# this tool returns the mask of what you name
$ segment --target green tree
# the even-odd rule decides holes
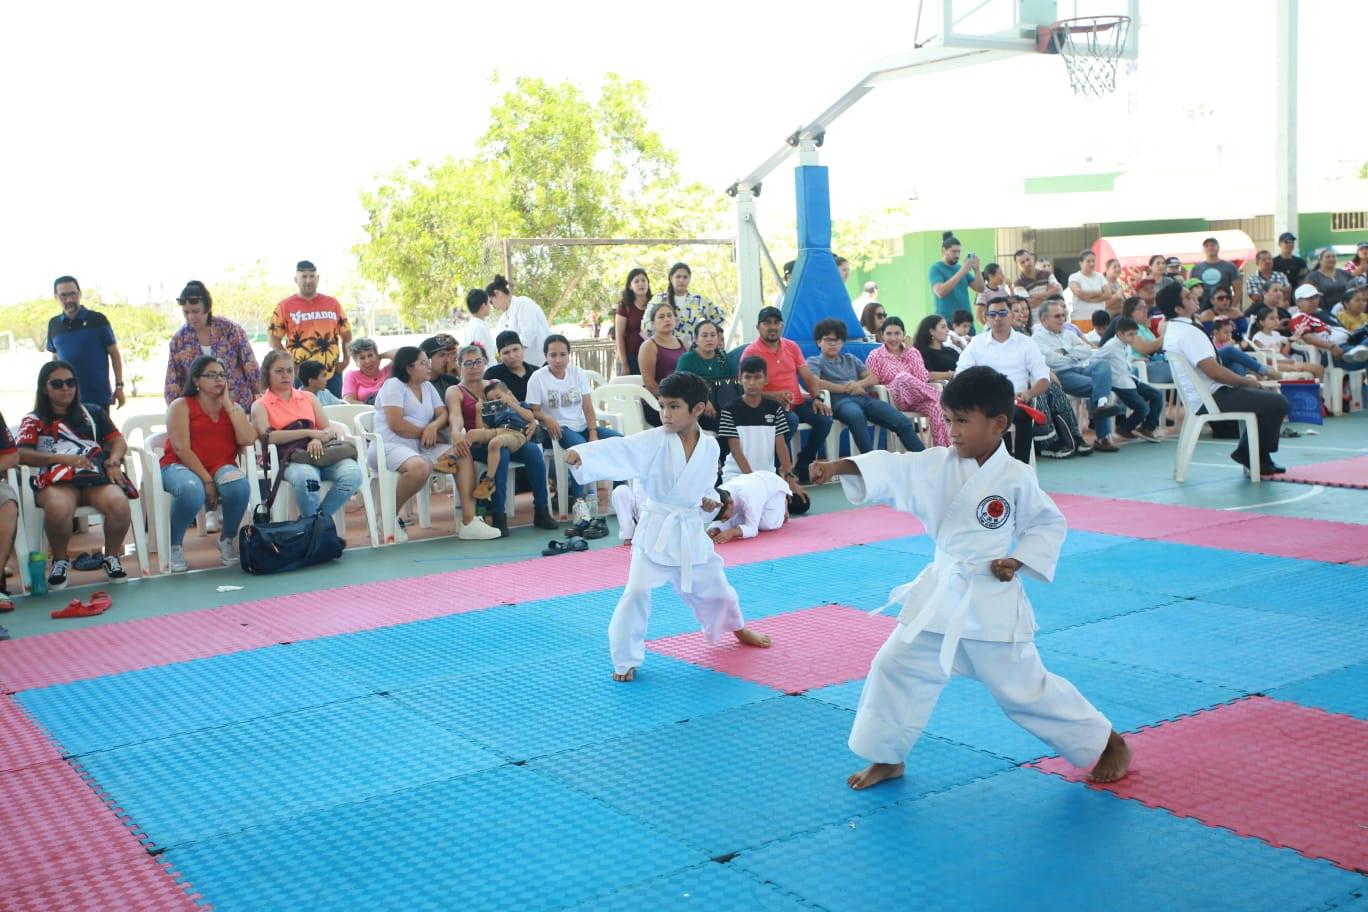
[[[274,279],[261,261],[250,264],[231,268],[220,279],[207,283],[213,299],[213,309],[215,314],[241,324],[253,338],[264,339],[265,327],[277,303],[296,291],[295,286]]]

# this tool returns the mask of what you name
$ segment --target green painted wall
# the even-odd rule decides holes
[[[901,317],[911,332],[922,317],[934,312],[929,276],[930,265],[941,258],[941,231],[922,231],[903,235],[903,254],[868,271],[852,270],[850,285],[852,296],[858,295],[865,282],[873,280],[879,284],[879,300],[889,314]],[[971,229],[956,229],[956,235],[961,241],[963,254],[978,253],[982,264],[991,262],[995,254],[996,228],[975,228]]]
[[[1368,232],[1357,230],[1335,232],[1331,228],[1331,213],[1304,213],[1299,215],[1297,232],[1298,237],[1297,246],[1303,257],[1319,248],[1331,245],[1355,244],[1359,241],[1368,238]]]
[[[1107,173],[1027,177],[1024,181],[1024,191],[1026,195],[1078,192],[1111,192],[1114,188],[1115,179],[1123,172],[1111,172]]]
[[[1117,236],[1129,236],[1174,233],[1209,230],[1211,224],[1205,219],[1195,218],[1193,219],[1176,219],[1104,223],[1100,226],[1102,237]]]

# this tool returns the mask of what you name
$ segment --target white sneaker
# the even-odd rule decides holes
[[[1360,344],[1350,349],[1344,353],[1342,360],[1351,363],[1356,363],[1368,361],[1368,344]]]
[[[460,540],[488,540],[501,538],[501,532],[497,529],[487,525],[481,518],[477,517],[469,523],[462,524],[457,536]]]
[[[396,518],[394,541],[396,543],[405,543],[409,541],[409,537],[406,531],[407,520],[401,518]]]
[[[215,510],[206,512],[205,523],[205,529],[206,533],[218,533],[221,529],[221,524],[218,512]]]
[[[236,542],[230,539],[220,539],[217,543],[220,554],[221,560],[224,566],[234,566],[240,564],[240,558]]]
[[[180,573],[187,572],[188,566],[184,553],[183,546],[172,546],[169,550],[169,570],[173,573]]]

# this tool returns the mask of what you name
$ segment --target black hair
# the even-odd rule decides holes
[[[903,330],[904,334],[906,334],[906,326],[902,318],[895,316],[888,316],[885,320],[883,328],[885,332],[889,326],[896,326]]]
[[[675,273],[681,269],[691,277],[692,273],[691,269],[688,264],[681,261],[671,266],[667,274],[667,284],[672,284],[672,278]],[[672,291],[668,293],[672,294]]]
[[[75,277],[70,275],[63,275],[55,279],[53,283],[53,291],[55,295],[57,292],[57,287],[61,284],[70,282],[69,283],[75,284],[79,292],[80,288],[79,283]]]
[[[467,293],[465,301],[468,311],[472,314],[476,313],[485,306],[489,299],[488,293],[484,290],[476,288],[471,290]]]
[[[73,366],[69,362],[62,360],[54,360],[43,364],[38,373],[34,408],[33,412],[42,422],[52,422],[57,416],[53,410],[48,388],[48,381],[52,374],[59,370],[65,370],[71,373],[72,377],[78,381],[75,390],[76,395],[73,401],[73,407],[78,406],[81,400],[79,381]]]
[[[1137,295],[1127,297],[1123,300],[1122,311],[1122,315],[1129,316],[1136,306],[1144,303],[1143,299]]]
[[[1150,257],[1148,261],[1148,266],[1152,266],[1157,259],[1167,264],[1167,256],[1162,254],[1155,254]]]
[[[320,362],[312,360],[307,360],[302,362],[298,365],[297,374],[300,381],[301,387],[306,387],[314,379],[323,375],[325,371],[324,365]]]
[[[995,262],[986,264],[983,268],[982,275],[985,280],[1001,272],[1001,266]]]
[[[1085,248],[1079,253],[1078,258],[1080,262],[1085,258],[1091,256],[1096,260],[1096,254],[1091,248]]]
[[[1177,309],[1182,306],[1184,289],[1182,285],[1176,282],[1172,282],[1160,289],[1156,295],[1156,305],[1167,320],[1175,319]]]
[[[207,316],[212,322],[212,298],[208,289],[203,283],[197,280],[189,280],[177,298],[177,303],[183,305],[193,298],[200,298]]]
[[[568,353],[571,349],[571,345],[567,337],[561,334],[551,334],[546,337],[543,344],[543,355],[549,354],[549,345],[558,342],[564,344]]]
[[[1024,254],[1030,256],[1034,259],[1033,255],[1030,251],[1025,248],[1018,248],[1013,254],[1013,258],[1014,260]]]
[[[413,346],[402,346],[396,350],[391,363],[391,375],[405,383],[409,382],[410,370],[422,353],[420,348]]]
[[[706,325],[711,326],[717,331],[720,338],[723,333],[723,327],[718,321],[709,319],[704,319],[699,321],[693,328],[694,336],[693,348],[697,349],[697,338],[701,329]],[[719,344],[719,350],[722,345]]]
[[[989,366],[973,366],[957,373],[941,392],[941,404],[944,409],[964,412],[979,411],[988,418],[1011,415],[1015,405],[1015,392],[1011,380]]]
[[[922,350],[930,348],[932,339],[932,334],[935,329],[944,318],[938,314],[932,314],[925,317],[919,322],[913,338],[913,347]]]
[[[1106,310],[1100,309],[1094,311],[1091,316],[1091,322],[1095,329],[1101,329],[1107,327],[1111,321],[1110,315]]]
[[[813,331],[814,341],[820,342],[825,335],[834,335],[842,341],[846,340],[848,336],[847,328],[844,320],[833,318],[825,318],[816,324]]]
[[[876,315],[879,309],[883,308],[883,305],[876,301],[871,301],[864,306],[860,319],[860,322],[863,328],[870,334],[882,329],[882,326],[876,326]],[[887,313],[885,308],[885,319],[887,319]]]
[[[757,355],[746,356],[740,363],[738,376],[742,374],[755,374],[767,376],[768,367],[765,359]]]
[[[790,515],[801,515],[806,513],[811,507],[811,498],[803,497],[790,493],[787,498],[788,511]]]
[[[786,281],[791,276],[796,266],[796,260],[790,260],[783,264],[782,273]]]
[[[704,379],[693,373],[676,371],[661,380],[658,387],[658,398],[662,399],[667,397],[682,399],[689,409],[709,401],[709,387]]]
[[[1122,316],[1113,321],[1114,325],[1113,335],[1128,332],[1138,331],[1139,325],[1135,320],[1129,317]]]
[[[960,240],[954,235],[953,231],[944,231],[942,234],[942,242],[941,246],[942,250],[948,249],[954,246],[961,246]]]
[[[497,335],[496,340],[496,352],[501,351],[508,346],[515,344],[521,345],[521,339],[517,332],[510,330],[504,330]]]
[[[199,355],[190,365],[182,391],[182,397],[187,398],[196,396],[199,391],[195,381],[212,365],[225,366],[215,355]],[[312,364],[317,362],[306,362]]]
[[[845,257],[838,255],[833,252],[833,255],[835,264],[838,268],[842,265],[846,265],[849,261]]]
[[[507,279],[502,274],[496,274],[494,278],[485,288],[485,292],[490,295],[497,291],[507,294],[511,294],[511,290]]]
[[[968,310],[962,309],[955,309],[952,314],[949,323],[952,326],[962,323],[973,323],[973,316]]]
[[[1208,293],[1208,300],[1216,294],[1221,292],[1225,293],[1233,298],[1233,293],[1230,285],[1222,284],[1218,284],[1218,285],[1211,287]]]
[[[646,299],[649,303],[651,296],[649,276],[645,269],[638,267],[630,270],[627,276],[619,303],[621,307],[628,309],[635,306],[635,293],[632,289],[632,283],[637,276],[645,276],[647,281]]]

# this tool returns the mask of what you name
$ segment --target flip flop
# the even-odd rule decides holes
[[[573,548],[573,540],[567,541],[550,540],[547,547],[540,552],[544,556],[553,556],[570,552]]]
[[[72,567],[77,570],[84,571],[90,571],[102,569],[102,556],[97,554],[83,552],[72,561]]]
[[[112,600],[106,591],[98,591],[93,593],[89,602],[83,603],[78,599],[72,599],[64,608],[52,611],[50,616],[55,619],[61,619],[91,617],[102,614],[112,606]]]
[[[586,551],[590,548],[588,542],[584,537],[576,537],[563,544],[569,545],[569,549],[577,552]]]

